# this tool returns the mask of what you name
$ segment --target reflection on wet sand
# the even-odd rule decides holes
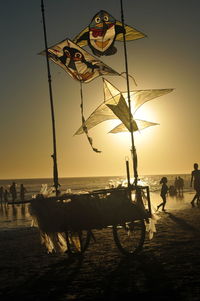
[[[15,204],[9,205],[5,202],[1,202],[0,207],[0,228],[10,228],[22,226],[30,226],[31,219],[30,216],[27,204]]]

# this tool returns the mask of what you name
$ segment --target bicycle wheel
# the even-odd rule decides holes
[[[91,231],[82,230],[80,231],[71,231],[69,230],[65,232],[67,245],[68,249],[67,252],[70,254],[83,254],[86,250],[88,248],[91,237]]]
[[[137,221],[127,222],[126,223],[119,225],[114,225],[113,228],[113,234],[114,240],[118,248],[121,252],[122,253],[126,255],[134,255],[138,254],[141,250],[143,246],[145,238],[145,225],[143,220],[135,220]]]

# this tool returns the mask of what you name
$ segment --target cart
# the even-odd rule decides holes
[[[132,185],[129,187],[122,187],[109,189],[95,190],[90,192],[86,192],[78,194],[66,194],[55,197],[45,197],[40,195],[30,201],[30,212],[39,229],[43,243],[45,244],[49,252],[56,251],[63,251],[69,254],[83,254],[89,246],[91,239],[95,239],[93,230],[100,230],[104,228],[110,228],[112,232],[115,243],[121,253],[125,255],[136,255],[141,251],[145,240],[146,225],[151,217],[151,207],[149,190],[149,186],[139,186],[135,187]]]

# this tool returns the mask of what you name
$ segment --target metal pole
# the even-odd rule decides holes
[[[123,28],[123,41],[124,47],[125,65],[126,73],[127,91],[128,99],[129,113],[130,129],[131,139],[132,149],[133,167],[135,183],[135,186],[137,186],[138,177],[137,168],[137,156],[136,149],[134,143],[133,127],[132,120],[131,108],[130,91],[129,82],[128,67],[127,50],[126,46],[125,27],[124,21],[123,6],[123,0],[120,0],[121,4],[121,20]]]
[[[46,26],[45,22],[44,5],[43,0],[41,0],[41,7],[43,24],[44,36],[45,46],[46,58],[47,68],[48,78],[49,88],[50,104],[51,110],[52,124],[53,142],[53,153],[51,157],[52,157],[53,161],[53,170],[54,186],[56,191],[56,195],[60,194],[59,193],[59,191],[58,187],[60,186],[58,182],[58,176],[57,159],[56,142],[55,123],[54,112],[53,101],[53,97],[51,81],[51,76],[49,63],[48,54],[48,48],[47,41]]]

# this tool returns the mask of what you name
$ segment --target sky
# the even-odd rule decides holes
[[[135,117],[158,123],[160,124],[134,134],[134,140],[138,157],[138,175],[142,175],[191,173],[194,162],[200,163],[200,141],[199,137],[200,121],[199,115],[200,109],[199,89],[200,67],[200,20],[199,16],[200,4],[199,0],[150,0],[123,0],[125,23],[145,33],[148,37],[127,43],[129,73],[136,79],[137,86],[130,80],[131,89],[155,89],[174,88],[173,92],[148,102],[139,109]],[[0,128],[1,143],[0,150],[0,179],[35,178],[51,178],[53,167],[51,155],[53,153],[51,117],[47,73],[45,57],[37,54],[44,49],[44,41],[40,0],[8,0],[1,3],[1,13],[0,24],[1,32],[0,83],[1,87],[0,100],[1,111]],[[59,177],[112,176],[126,175],[125,160],[128,156],[131,163],[131,143],[129,134],[107,134],[113,127],[113,121],[104,122],[90,131],[95,147],[101,150],[101,154],[93,152],[85,135],[73,136],[81,124],[80,105],[80,87],[78,83],[51,61],[50,65],[55,113],[58,168]],[[118,20],[120,20],[120,0],[83,1],[53,0],[44,0],[48,46],[52,45],[68,37],[72,39],[89,24],[94,15],[100,10],[106,10]],[[103,89],[102,78],[100,77],[83,86],[84,100],[84,113],[86,118],[103,100]],[[115,42],[118,52],[113,56],[101,57],[101,60],[120,73],[125,70],[122,42]],[[121,77],[105,77],[122,91],[126,90],[126,82]]]

